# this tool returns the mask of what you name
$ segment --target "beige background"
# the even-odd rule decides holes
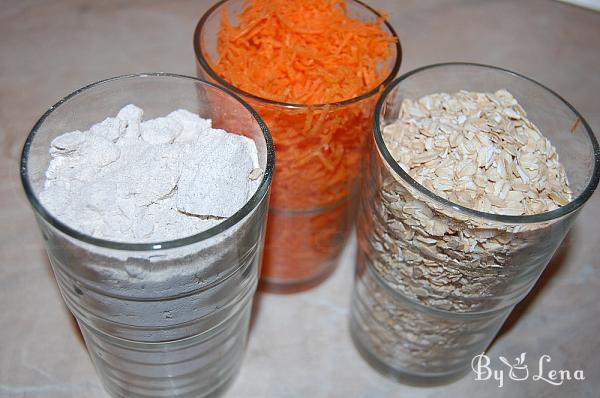
[[[80,86],[111,76],[136,72],[163,71],[194,75],[195,69],[191,38],[196,22],[211,1],[204,0],[58,1],[1,1],[0,12],[0,173],[0,361],[0,397],[107,397],[100,387],[75,326],[61,300],[51,274],[33,217],[19,183],[17,161],[27,133],[39,116],[57,100]],[[511,318],[489,352],[494,359],[501,355],[513,358],[525,350],[531,367],[543,353],[551,354],[553,369],[583,369],[588,380],[554,387],[542,382],[507,382],[501,390],[492,382],[474,381],[472,374],[449,386],[427,389],[411,388],[394,383],[371,370],[352,347],[347,330],[348,303],[353,269],[353,243],[348,248],[338,270],[326,283],[313,291],[292,296],[262,295],[243,368],[227,397],[450,397],[454,396],[519,397],[599,397],[600,383],[600,272],[600,227],[600,195],[594,195],[579,218],[562,251],[543,276],[537,288]],[[582,113],[595,131],[600,133],[600,14],[552,1],[404,0],[369,0],[370,5],[387,10],[402,40],[404,58],[401,73],[428,63],[460,60],[494,64],[526,74],[558,91]]]

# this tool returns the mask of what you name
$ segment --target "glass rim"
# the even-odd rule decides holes
[[[516,72],[496,66],[465,62],[449,62],[423,66],[408,72],[399,77],[386,87],[377,102],[373,120],[373,133],[378,150],[389,167],[397,174],[412,188],[442,206],[451,208],[460,213],[489,221],[498,222],[506,224],[529,224],[555,220],[578,210],[590,198],[597,186],[600,179],[600,147],[589,125],[579,112],[568,102],[554,91],[542,84],[530,78]],[[593,169],[587,185],[583,191],[566,205],[553,210],[538,214],[517,216],[511,215],[505,215],[483,212],[460,205],[443,198],[421,185],[399,166],[388,150],[383,138],[380,118],[388,97],[397,86],[410,77],[432,69],[441,68],[464,67],[464,66],[489,70],[509,75],[517,79],[523,80],[538,86],[565,105],[580,122],[588,136],[594,159]]]
[[[193,36],[194,43],[193,44],[196,58],[202,67],[218,84],[223,86],[237,94],[265,104],[292,109],[328,109],[346,106],[360,101],[378,94],[381,92],[381,88],[386,86],[392,81],[399,71],[402,58],[402,50],[399,37],[390,23],[384,18],[383,23],[391,34],[395,41],[396,54],[394,64],[387,77],[379,83],[372,89],[355,97],[340,101],[328,103],[309,104],[290,103],[267,99],[240,89],[223,78],[213,69],[203,53],[200,39],[200,35],[209,17],[213,15],[222,5],[231,0],[221,0],[209,8],[203,15],[196,26]],[[353,3],[358,4],[378,18],[384,15],[368,5],[359,0],[345,0]]]
[[[61,99],[47,110],[34,125],[27,137],[21,153],[20,166],[20,176],[25,193],[35,212],[47,222],[63,233],[78,240],[92,245],[115,250],[140,251],[154,251],[172,249],[190,245],[209,239],[223,232],[237,224],[255,209],[256,209],[268,193],[273,175],[275,160],[273,141],[268,128],[256,111],[240,97],[224,88],[204,80],[184,75],[161,72],[142,73],[122,75],[101,80],[90,84],[76,90]],[[52,214],[42,205],[32,187],[28,173],[29,152],[33,140],[47,118],[64,104],[81,94],[97,87],[123,80],[138,79],[147,79],[166,78],[192,82],[215,89],[234,99],[246,109],[257,123],[261,130],[266,144],[266,164],[260,184],[249,200],[235,213],[215,226],[195,234],[171,240],[143,243],[130,243],[98,238],[85,234],[67,225]]]

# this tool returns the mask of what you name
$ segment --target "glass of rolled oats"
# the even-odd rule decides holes
[[[574,108],[555,93],[533,80],[509,71],[486,65],[451,63],[427,66],[405,74],[388,86],[377,104],[374,123],[374,134],[362,189],[357,229],[358,241],[357,269],[351,311],[351,332],[356,346],[366,359],[379,370],[403,381],[428,384],[449,381],[460,376],[469,368],[472,358],[486,349],[513,308],[531,289],[565,236],[582,206],[592,194],[600,179],[600,149],[590,127]]]

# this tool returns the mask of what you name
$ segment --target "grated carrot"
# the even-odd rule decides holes
[[[294,216],[286,216],[286,211],[271,214],[268,224],[262,274],[268,281],[287,282],[304,280],[317,274],[340,253],[349,231],[353,214],[353,198],[361,172],[360,167],[370,133],[372,116],[376,95],[369,96],[361,100],[343,104],[339,102],[355,98],[372,91],[390,75],[389,65],[397,55],[393,50],[396,39],[381,28],[383,17],[365,21],[352,18],[344,0],[247,0],[235,26],[231,21],[226,8],[221,9],[221,26],[217,38],[218,59],[212,66],[217,73],[235,87],[262,99],[298,105],[293,107],[246,98],[262,117],[273,135],[277,158],[277,165],[272,186],[271,208],[277,210],[294,210]],[[311,212],[304,217],[297,210]]]
[[[390,56],[390,44],[396,40],[380,28],[381,18],[367,22],[352,18],[348,15],[345,0],[248,0],[246,7],[238,17],[239,24],[235,26],[231,23],[226,8],[222,8],[221,29],[218,36],[219,58],[214,66],[216,71],[235,86],[247,92],[275,101],[308,105],[338,102],[356,97],[372,89],[389,75],[389,70],[379,63]]]

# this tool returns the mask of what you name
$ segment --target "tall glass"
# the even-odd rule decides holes
[[[259,97],[232,85],[212,68],[218,58],[217,33],[220,29],[221,13],[225,7],[234,21],[247,3],[243,0],[223,0],[206,12],[199,22],[194,35],[194,46],[198,62],[198,75],[232,90],[247,100],[265,121],[273,135],[278,158],[278,167],[274,178],[261,279],[272,290],[294,291],[308,288],[320,282],[333,271],[354,223],[362,161],[365,155],[375,103],[382,87],[394,78],[400,66],[401,56],[400,44],[392,27],[387,22],[381,22],[381,28],[397,41],[391,45],[391,56],[380,65],[390,71],[383,82],[372,90],[352,99],[335,103],[310,105],[283,103]],[[348,0],[346,4],[349,16],[370,22],[382,16],[360,1]]]
[[[142,74],[117,77],[92,84],[69,95],[48,110],[34,126],[24,146],[21,162],[22,183],[35,214],[57,282],[65,302],[77,320],[93,363],[104,386],[113,397],[194,397],[213,396],[224,390],[236,374],[242,360],[247,336],[253,296],[257,285],[274,160],[273,146],[268,130],[256,113],[237,96],[211,84],[194,78],[167,74]],[[264,176],[255,194],[237,213],[216,226],[198,234],[164,242],[144,243],[118,242],[94,238],[71,228],[45,209],[39,199],[50,157],[48,151],[52,140],[65,131],[84,130],[132,102],[144,109],[146,119],[159,117],[181,108],[213,120],[213,126],[246,136],[255,142]],[[229,127],[221,123],[224,114],[237,122]]]
[[[452,379],[467,370],[473,357],[486,349],[513,308],[530,291],[565,236],[579,211],[594,191],[600,178],[600,151],[592,130],[575,109],[554,92],[530,79],[509,71],[484,65],[453,63],[423,67],[398,78],[385,91],[377,104],[367,174],[363,181],[357,225],[358,244],[357,267],[351,313],[351,332],[358,350],[377,368],[402,380],[430,383]],[[511,92],[527,113],[528,117],[553,144],[566,171],[574,198],[562,207],[542,214],[519,216],[491,214],[473,210],[445,200],[418,183],[405,172],[392,157],[383,139],[382,130],[397,119],[402,101],[436,93],[453,93],[462,90],[492,93],[500,89]],[[443,227],[435,231],[428,229],[433,224]]]

